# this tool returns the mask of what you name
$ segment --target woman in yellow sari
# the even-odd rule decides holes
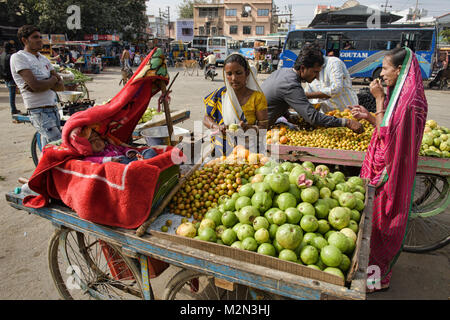
[[[267,107],[267,102],[263,93],[256,79],[256,70],[250,66],[245,57],[237,53],[233,53],[225,59],[224,68],[224,76],[225,86],[212,92],[204,100],[206,111],[203,122],[205,126],[217,134],[211,139],[215,146],[215,156],[228,155],[232,150],[236,141],[234,138],[226,137],[226,133],[231,125],[238,125],[245,132],[250,129],[254,129],[257,134],[260,129],[267,129],[268,120]]]

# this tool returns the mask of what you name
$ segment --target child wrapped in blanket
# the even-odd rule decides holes
[[[93,153],[92,155],[85,158],[86,161],[90,161],[96,163],[103,163],[112,161],[115,162],[126,164],[139,159],[149,159],[155,157],[158,153],[151,148],[148,148],[142,151],[141,152],[135,149],[129,147],[118,145],[114,145],[103,139],[97,131],[92,130],[88,139],[91,145]]]

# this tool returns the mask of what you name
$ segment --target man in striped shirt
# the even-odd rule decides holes
[[[349,106],[358,105],[358,99],[356,94],[352,88],[352,84],[350,75],[343,61],[337,57],[327,56],[324,59],[324,63],[318,79],[317,79],[310,83],[306,83],[305,92],[307,97],[313,105],[320,103],[321,105],[321,110],[325,113],[332,110],[338,109],[342,111]]]

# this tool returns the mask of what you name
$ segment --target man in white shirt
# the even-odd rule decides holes
[[[18,38],[24,46],[24,49],[12,55],[10,63],[12,76],[19,88],[21,93],[32,124],[41,135],[42,146],[50,142],[61,138],[60,118],[57,106],[57,97],[55,91],[59,91],[64,90],[63,80],[57,74],[50,62],[46,57],[39,53],[43,45],[40,32],[38,28],[30,25],[25,25],[18,29]]]
[[[321,110],[325,113],[332,110],[338,109],[342,111],[349,106],[358,105],[358,99],[356,94],[352,88],[352,84],[350,75],[343,61],[336,57],[326,56],[322,69],[319,75],[319,78],[310,83],[307,83],[305,87],[305,92],[307,97],[313,105],[316,104],[320,104]]]
[[[204,57],[204,61],[206,61],[205,70],[204,69],[205,77],[206,79],[206,74],[209,67],[209,66],[214,65],[216,65],[216,56],[211,52],[205,59]]]

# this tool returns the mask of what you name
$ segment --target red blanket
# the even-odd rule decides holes
[[[104,136],[117,141],[126,141],[131,135],[140,118],[147,107],[150,99],[157,91],[155,81],[162,80],[167,82],[168,79],[151,73],[149,61],[155,49],[143,62],[127,85],[106,105],[94,107],[75,114],[68,120],[63,128],[63,142],[60,146],[48,145],[44,148],[41,160],[29,181],[29,188],[41,195],[26,197],[23,202],[25,206],[37,208],[47,205],[50,198],[60,199],[83,219],[102,224],[131,229],[136,228],[146,220],[151,210],[153,197],[160,172],[179,162],[180,151],[173,148],[157,149],[158,155],[152,159],[135,161],[127,165],[114,162],[99,164],[81,160],[92,152],[89,142],[83,134],[82,128],[93,125]]]

